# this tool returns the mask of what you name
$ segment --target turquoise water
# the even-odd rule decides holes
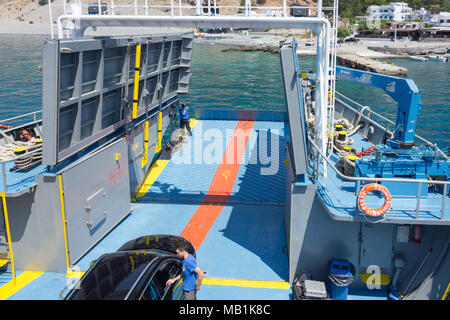
[[[220,107],[246,109],[268,109],[285,110],[284,94],[280,66],[279,55],[262,52],[222,52],[223,46],[198,45],[194,47],[190,93],[182,100],[194,108]],[[408,77],[413,79],[422,92],[422,107],[418,118],[417,134],[437,144],[444,149],[450,146],[450,63],[441,63],[432,61],[420,62],[403,59],[386,59],[386,61],[408,69]],[[346,81],[338,81],[336,85],[337,90],[343,94],[394,121],[398,104],[380,89]],[[315,57],[299,57],[300,72],[307,72],[314,69]]]
[[[42,101],[42,74],[39,70],[39,67],[42,63],[42,48],[44,37],[38,36],[0,35],[0,119],[4,119],[10,117],[41,109]]]
[[[195,45],[193,53],[191,84],[189,94],[181,100],[193,108],[273,109],[285,110],[284,96],[279,56],[275,54],[260,52],[222,52],[223,46]],[[42,93],[42,75],[38,68],[42,63],[42,52],[43,36],[0,35],[0,119],[41,109]],[[450,147],[450,63],[440,63],[431,61],[421,62],[399,59],[386,61],[408,68],[408,77],[413,79],[422,92],[422,107],[419,117],[417,133],[422,136],[436,143],[442,148]],[[395,119],[396,103],[380,89],[338,80],[337,87],[339,91],[364,105],[368,105],[374,110],[391,119]],[[305,72],[314,69],[314,57],[300,58],[300,69]]]

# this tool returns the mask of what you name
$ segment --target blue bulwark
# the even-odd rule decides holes
[[[300,83],[298,68],[298,61],[296,52],[297,44],[294,38],[289,38],[284,43],[280,50],[280,58],[288,115],[288,121],[291,135],[290,154],[292,158],[294,174],[296,178],[296,182],[305,182],[305,176],[307,172],[307,152],[305,124],[305,117],[303,103],[303,97]]]

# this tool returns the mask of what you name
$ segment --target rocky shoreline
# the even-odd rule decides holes
[[[411,47],[373,47],[369,46],[368,49],[374,51],[392,54],[408,57],[412,55],[415,56],[438,55],[441,55],[445,57],[450,57],[450,43],[437,47],[435,46]]]
[[[246,52],[253,51],[257,51],[268,52],[274,54],[278,54],[279,52],[279,46],[269,45],[242,45],[235,47],[231,47],[220,50],[224,52],[231,51],[248,51]]]
[[[367,46],[366,50],[382,54],[372,58],[390,58],[388,57],[397,58],[408,58],[411,56],[420,56],[437,55],[445,57],[450,57],[450,41],[449,43],[438,46],[423,46],[419,47],[413,46],[402,47],[380,46]],[[255,51],[268,52],[274,54],[279,54],[279,45],[271,44],[250,44],[248,45],[236,45],[222,49],[223,52],[232,51],[242,51],[246,52]],[[309,55],[315,55],[315,48],[312,48],[308,51]],[[338,55],[341,53],[348,53],[348,50],[338,50]],[[221,44],[220,42],[215,44]]]

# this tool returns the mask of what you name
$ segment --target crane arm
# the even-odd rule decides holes
[[[336,79],[356,82],[380,88],[386,92],[390,97],[398,103],[394,134],[394,139],[387,142],[393,147],[409,147],[414,144],[414,140],[417,120],[420,109],[420,103],[421,93],[412,79],[403,78],[391,76],[338,66],[336,69]]]

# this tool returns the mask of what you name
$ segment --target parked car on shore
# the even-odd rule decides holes
[[[98,3],[92,3],[88,5],[88,14],[91,15],[98,15],[99,13],[99,7]],[[101,14],[106,14],[108,10],[108,6],[107,3],[103,3],[103,1],[100,6],[101,8]]]

